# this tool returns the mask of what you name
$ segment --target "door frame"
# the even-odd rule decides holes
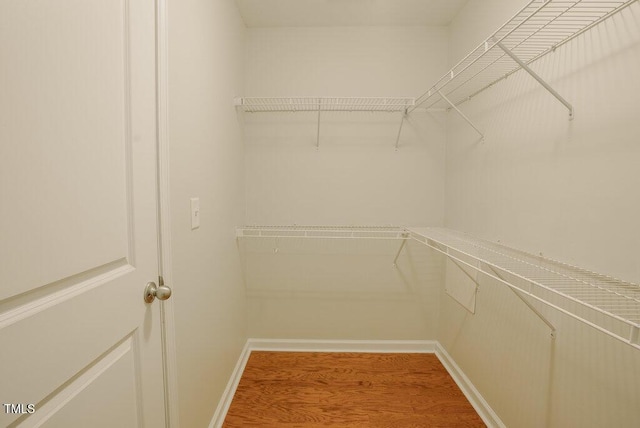
[[[172,265],[170,191],[169,170],[169,159],[168,108],[169,90],[168,73],[169,69],[168,22],[168,0],[156,0],[156,64],[157,142],[158,223],[158,234],[159,274],[175,293],[176,289],[173,279]],[[177,366],[175,322],[173,299],[169,299],[162,302],[161,307],[161,330],[162,338],[165,412],[166,427],[171,428],[179,428],[178,372]]]

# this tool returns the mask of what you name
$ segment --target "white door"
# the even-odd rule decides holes
[[[158,280],[156,182],[155,20],[155,0],[0,0],[0,426],[89,427],[163,427],[165,423],[159,301],[147,305],[142,299],[145,283]]]

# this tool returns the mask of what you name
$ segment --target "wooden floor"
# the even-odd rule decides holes
[[[434,354],[256,352],[252,352],[225,420],[224,428],[245,427],[484,427],[484,424],[445,369]]]

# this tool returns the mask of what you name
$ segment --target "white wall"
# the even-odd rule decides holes
[[[640,91],[640,79],[631,71],[640,68],[640,8],[637,4],[535,63],[533,68],[575,106],[575,120],[568,121],[567,109],[522,71],[463,105],[462,110],[486,133],[485,143],[478,143],[473,129],[452,114],[449,122],[446,158],[446,226],[494,240],[634,282],[640,282],[640,266],[637,255],[640,251],[640,199],[637,190],[640,185],[640,154],[637,98]],[[549,341],[548,330],[515,296],[499,284],[482,279],[476,315],[470,315],[445,295],[442,301],[439,339],[508,426],[593,427],[610,426],[635,427],[640,419],[640,352],[543,306],[539,308],[559,330],[555,342]],[[452,58],[458,58],[479,43],[522,5],[523,1],[470,1],[451,26]]]
[[[444,119],[442,114],[417,113],[404,125],[399,151],[394,151],[401,113],[361,113],[323,113],[320,134],[320,149],[316,151],[317,113],[244,114],[246,154],[246,184],[247,222],[253,224],[362,224],[373,225],[400,224],[439,224],[443,223],[444,177]],[[448,44],[446,28],[313,27],[249,29],[247,37],[247,67],[245,96],[362,96],[369,97],[416,96],[429,81],[445,71],[448,60]]]
[[[417,112],[404,124],[399,151],[394,150],[401,115],[397,113],[322,113],[320,147],[316,150],[317,114],[307,113],[256,114],[244,113],[247,224],[271,225],[441,225],[444,220],[444,168],[445,114]],[[436,329],[438,276],[413,264],[424,250],[414,247],[403,252],[401,270],[391,266],[401,242],[312,240],[247,241],[244,248],[246,281],[249,303],[249,334],[253,337],[277,337],[351,339],[434,339]],[[309,28],[250,28],[247,33],[245,96],[276,96],[414,97],[448,68],[448,35],[445,27],[317,27]]]
[[[243,149],[241,132],[232,99],[243,91],[244,27],[233,1],[180,0],[169,2],[169,118],[171,226],[173,248],[173,277],[180,411],[181,427],[203,427],[209,423],[246,339],[246,320],[245,299],[239,259],[235,241],[235,226],[244,222],[244,200]],[[190,230],[190,197],[199,197],[201,205],[201,224],[200,229]]]
[[[439,300],[442,277],[441,260],[431,257],[424,245],[408,242],[399,257],[397,267],[392,265],[402,241],[319,239],[287,239],[242,240],[245,264],[250,336],[264,338],[381,340],[434,340],[437,334]]]

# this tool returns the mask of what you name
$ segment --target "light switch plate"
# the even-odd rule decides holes
[[[190,199],[191,214],[191,228],[192,230],[196,229],[200,227],[200,202],[198,197],[195,197]]]

